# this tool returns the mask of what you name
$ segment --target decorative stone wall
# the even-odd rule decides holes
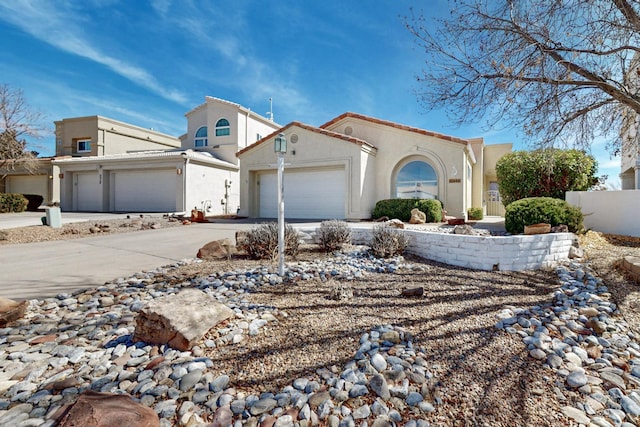
[[[481,270],[522,271],[553,267],[561,261],[567,260],[574,237],[573,233],[557,233],[534,235],[493,236],[472,236],[419,231],[415,230],[398,230],[410,236],[410,243],[406,252],[428,259],[452,265]],[[367,244],[371,237],[372,229],[363,227],[351,227],[352,233],[352,240],[354,244]],[[316,231],[307,229],[302,231],[308,233]]]

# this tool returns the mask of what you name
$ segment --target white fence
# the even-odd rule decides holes
[[[576,192],[566,192],[566,200],[569,204],[579,207],[584,215],[584,224],[585,228],[605,233],[640,237],[640,223],[639,219],[640,205],[640,190],[618,190],[614,191]]]

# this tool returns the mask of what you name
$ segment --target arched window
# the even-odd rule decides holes
[[[204,147],[208,146],[208,131],[206,126],[203,126],[198,129],[195,136],[195,140],[194,143],[195,147]]]
[[[409,198],[432,199],[438,197],[438,188],[437,175],[432,166],[425,162],[421,161],[412,161],[403,166],[398,173],[396,180],[396,198]]]
[[[216,124],[215,135],[218,136],[223,136],[230,135],[230,125],[228,120],[223,118],[218,120]]]

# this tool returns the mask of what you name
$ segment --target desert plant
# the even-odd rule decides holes
[[[552,227],[563,224],[566,225],[571,232],[579,232],[583,227],[583,215],[580,209],[569,204],[563,200],[545,197],[527,198],[518,200],[510,204],[506,207],[505,218],[505,227],[508,232],[514,234],[524,233],[524,226],[540,223],[549,223]]]
[[[10,193],[0,193],[0,213],[23,212],[27,209],[28,201],[22,194]]]
[[[469,220],[482,220],[483,218],[483,212],[482,208],[477,207],[473,208],[473,207],[468,209],[467,214]]]
[[[347,244],[351,242],[351,230],[346,222],[338,220],[332,220],[328,221],[323,221],[320,226],[318,233],[318,242],[320,246],[324,251],[329,252],[336,250],[340,250],[344,244]]]
[[[409,239],[403,232],[383,224],[373,228],[372,238],[369,245],[374,255],[381,258],[387,258],[404,252],[409,243]]]
[[[260,225],[247,232],[240,244],[241,248],[253,259],[265,259],[276,260],[278,251],[278,224],[273,222]],[[299,251],[299,237],[297,233],[290,224],[285,224],[285,254],[296,258]]]
[[[417,208],[426,214],[426,222],[438,222],[442,221],[442,203],[436,199],[385,199],[377,202],[372,213],[374,218],[379,218],[385,216],[391,219],[395,218],[404,221],[408,221],[411,217],[411,210]]]

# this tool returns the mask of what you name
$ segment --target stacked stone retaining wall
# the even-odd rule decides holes
[[[416,230],[398,230],[410,237],[410,242],[406,252],[428,259],[452,265],[481,270],[522,271],[553,267],[560,262],[568,259],[571,246],[575,236],[571,233],[557,233],[534,235],[493,236],[473,236],[420,231]],[[371,240],[372,229],[363,227],[351,227],[352,233],[352,243],[357,244],[366,244]],[[309,234],[315,234],[316,230],[307,229],[303,231]]]

